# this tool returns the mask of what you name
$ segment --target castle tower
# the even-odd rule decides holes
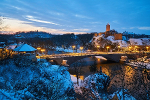
[[[109,22],[106,26],[106,32],[109,31],[110,31],[110,26]]]

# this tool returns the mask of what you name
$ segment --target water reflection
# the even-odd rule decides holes
[[[100,65],[102,68],[102,72],[109,76],[111,80],[110,84],[108,88],[108,92],[112,93],[116,91],[120,88],[121,90],[121,88],[128,89],[128,91],[132,96],[137,97],[139,98],[137,99],[142,99],[146,97],[146,90],[150,91],[149,88],[150,90],[150,81],[148,80],[147,79],[144,73],[144,70],[142,69],[140,69],[136,67],[129,66],[124,64],[116,63],[109,63],[107,64],[98,64],[96,65],[97,69],[97,72],[101,71],[100,70]],[[95,74],[92,72],[90,72],[90,66],[82,66],[81,72],[80,75],[81,76],[80,79],[82,79],[82,80],[88,76],[88,75]],[[75,75],[74,70],[75,69],[70,68],[69,70],[70,74],[71,74]]]
[[[102,68],[102,72],[111,77],[113,77],[114,74],[116,74],[116,72],[121,70],[121,64],[117,63],[112,63],[110,64],[98,64],[96,65],[97,69],[96,73],[97,72],[101,71],[100,70],[100,65]],[[91,66],[89,65],[87,66],[82,66],[80,75],[82,80],[84,80],[84,78],[92,74],[94,74],[94,72],[91,72],[90,69]],[[73,67],[71,67],[70,69],[69,67],[69,71],[71,75],[76,75],[76,74]]]

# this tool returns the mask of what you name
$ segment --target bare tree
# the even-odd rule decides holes
[[[83,74],[82,68],[84,65],[85,61],[84,60],[80,60],[78,61],[73,64],[73,68],[76,76],[77,78],[77,83],[79,86],[79,79],[81,74]]]
[[[0,31],[2,31],[6,29],[7,27],[8,26],[4,25],[4,20],[5,18],[1,16],[0,17]]]
[[[98,71],[97,66],[96,60],[94,60],[94,64],[90,65],[89,69],[91,70],[89,71],[94,73]]]

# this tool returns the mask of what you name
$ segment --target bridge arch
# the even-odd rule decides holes
[[[130,58],[138,55],[136,53],[132,54],[119,54],[111,53],[113,54],[108,54],[104,53],[106,54],[94,54],[92,55],[93,54],[89,55],[73,56],[64,56],[57,58],[47,58],[50,60],[55,60],[53,61],[57,62],[58,65],[61,65],[63,60],[66,60],[68,65],[70,65],[75,62],[77,62],[77,61],[82,59],[85,58],[97,56],[102,56],[107,59],[107,60],[116,62],[120,62],[121,56],[128,56],[126,57]]]

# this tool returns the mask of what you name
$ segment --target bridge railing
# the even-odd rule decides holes
[[[127,53],[123,52],[85,52],[81,53],[71,53],[59,54],[45,55],[38,56],[37,58],[56,58],[67,57],[80,56],[93,55],[106,54],[137,54],[134,52],[125,52]]]

